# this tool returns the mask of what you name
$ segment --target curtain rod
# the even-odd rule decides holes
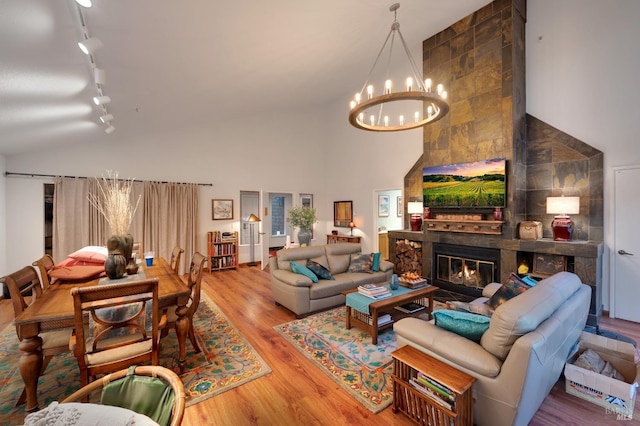
[[[4,175],[8,177],[11,176],[24,176],[33,178],[36,177],[41,177],[52,178],[59,177],[68,178],[87,179],[91,178],[84,176],[66,176],[59,175],[59,176],[47,174],[29,173],[21,173],[4,171]],[[186,184],[190,182],[175,182],[162,181],[158,182],[164,184],[171,183]],[[213,184],[201,183],[195,183],[199,186],[213,186]],[[133,182],[139,182],[141,183],[146,181],[134,179]],[[128,179],[118,179],[123,181]],[[155,180],[150,182],[156,182]]]

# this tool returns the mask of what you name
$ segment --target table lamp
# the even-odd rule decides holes
[[[410,223],[412,231],[421,231],[422,223],[423,206],[422,202],[408,202],[408,212],[410,215]]]
[[[248,264],[251,266],[255,266],[256,262],[255,261],[255,252],[254,229],[254,225],[262,220],[252,213],[248,216],[243,219],[244,222],[249,223],[250,227],[250,248],[251,262]]]
[[[547,197],[546,202],[546,214],[556,214],[552,222],[553,237],[555,241],[568,241],[572,240],[572,235],[574,224],[569,215],[570,214],[579,214],[579,197],[563,197]]]
[[[350,222],[349,224],[350,232],[350,236],[353,236],[353,230],[356,226],[354,222]]]

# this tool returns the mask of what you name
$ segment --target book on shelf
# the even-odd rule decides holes
[[[383,314],[378,317],[377,324],[379,326],[385,325],[393,322],[393,319],[390,314]],[[372,323],[372,319],[370,316],[368,321],[370,326]]]
[[[402,312],[409,313],[414,313],[419,311],[425,309],[425,306],[419,304],[414,302],[410,302],[412,303],[407,303],[396,307],[394,308]]]
[[[452,403],[444,399],[432,390],[430,388],[426,387],[414,377],[409,380],[410,385],[417,390],[422,394],[428,397],[435,402],[451,411],[455,408]]]
[[[421,372],[418,372],[418,375],[416,377],[417,382],[421,383],[438,394],[443,398],[447,400],[454,401],[455,399],[454,393],[447,387]]]

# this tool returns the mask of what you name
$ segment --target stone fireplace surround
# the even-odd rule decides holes
[[[507,159],[507,202],[502,214],[504,223],[500,235],[470,234],[427,230],[423,232],[389,231],[389,254],[392,261],[395,257],[395,242],[400,239],[422,243],[422,276],[432,280],[432,244],[437,243],[498,249],[500,253],[500,281],[504,282],[510,273],[517,271],[518,259],[524,254],[534,255],[540,253],[573,257],[573,269],[583,282],[592,286],[592,304],[588,324],[597,327],[601,313],[603,234],[603,153],[585,143],[526,114],[525,50],[526,0],[496,0],[464,18],[423,42],[423,73],[444,83],[450,94],[450,113],[441,120],[424,128],[423,153],[405,177],[404,201],[422,200],[422,169],[426,166],[440,165],[502,157]],[[574,240],[570,242],[552,241],[551,218],[545,211],[546,196],[580,196],[580,214],[571,216],[575,223]],[[518,239],[517,224],[525,220],[540,220],[543,225],[543,239],[534,241]],[[430,213],[480,213],[489,218],[491,211],[432,209]]]

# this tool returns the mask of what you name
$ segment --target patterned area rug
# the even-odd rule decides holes
[[[396,349],[396,339],[393,330],[389,329],[381,333],[378,338],[378,345],[372,345],[370,335],[354,327],[349,330],[345,329],[345,308],[341,307],[277,326],[273,328],[358,401],[373,413],[377,413],[391,404],[393,394],[391,353]]]
[[[187,372],[181,376],[188,397],[186,406],[192,405],[270,373],[271,369],[207,295],[202,293],[199,307],[194,319],[196,333],[202,352],[195,354],[187,338]],[[22,391],[23,383],[18,370],[18,360],[20,356],[15,328],[11,324],[0,333],[0,345],[3,355],[0,361],[0,424],[21,425],[24,418],[24,404],[16,408],[14,406]],[[75,357],[69,353],[54,357],[39,381],[38,388],[38,400],[41,407],[63,399],[79,388],[79,375]],[[162,341],[161,365],[178,372],[178,344],[174,330]]]

